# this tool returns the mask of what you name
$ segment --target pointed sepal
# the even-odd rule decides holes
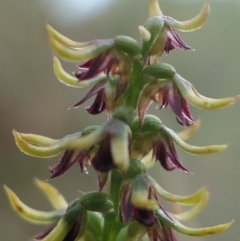
[[[92,42],[77,42],[70,39],[64,36],[58,32],[51,26],[47,23],[46,24],[46,28],[49,35],[54,39],[60,43],[66,46],[80,49],[88,47],[91,43]]]
[[[194,205],[198,203],[202,198],[208,192],[207,187],[203,187],[198,190],[194,193],[190,195],[186,196],[181,196],[170,193],[163,189],[152,177],[148,175],[146,177],[149,183],[154,189],[159,196],[168,201],[178,203],[182,205]]]
[[[199,236],[197,237],[203,236],[216,234],[222,232],[226,230],[232,225],[233,221],[232,221],[228,223],[217,225],[212,227],[198,228],[190,228],[186,226],[185,226],[176,220],[168,217],[162,210],[159,209],[154,212],[157,217],[171,228],[176,231],[184,235],[191,236]]]
[[[166,17],[166,21],[165,19],[166,25],[167,25],[183,32],[188,32],[196,30],[200,28],[204,25],[208,18],[210,13],[210,5],[209,0],[207,0],[201,10],[198,15],[191,19],[186,21],[181,22],[169,17]]]
[[[198,93],[191,83],[186,80],[179,75],[177,74],[173,76],[173,80],[174,82],[177,86],[182,95],[188,102],[194,106],[202,109],[213,110],[227,107],[234,104],[236,102],[240,99],[240,95],[235,96],[221,99],[214,99],[206,97]]]
[[[105,78],[106,78],[104,74],[100,74],[97,76],[91,79],[83,80],[79,81],[79,79],[69,74],[63,69],[61,64],[57,57],[55,56],[53,56],[53,62],[54,72],[58,80],[62,83],[68,86],[77,88],[81,88],[89,86],[93,84],[95,84],[101,81]]]
[[[149,15],[150,17],[157,16],[163,16],[163,14],[160,8],[158,0],[149,0]]]
[[[41,190],[53,207],[53,208],[57,210],[66,209],[68,205],[67,201],[65,199],[61,193],[54,187],[48,183],[40,180],[36,178],[34,180],[37,187]]]
[[[81,50],[77,49],[71,48],[59,42],[55,39],[51,37],[49,37],[49,43],[52,49],[63,59],[69,62],[75,63],[82,64],[90,60],[95,58],[101,54],[108,51],[109,50],[114,46],[114,41],[112,40],[97,40],[87,47]]]
[[[65,210],[60,210],[49,212],[38,211],[38,210],[31,208],[24,204],[12,190],[5,185],[4,188],[7,194],[9,200],[13,209],[23,218],[28,221],[40,224],[46,224],[53,223],[59,220],[63,214]]]
[[[193,146],[188,144],[180,139],[176,133],[170,129],[164,126],[163,128],[165,133],[179,146],[184,150],[192,154],[209,154],[218,153],[224,151],[227,147],[227,145],[217,145],[203,146],[201,147],[197,146]]]
[[[188,221],[190,220],[199,214],[205,207],[209,199],[209,191],[206,190],[203,194],[201,198],[198,203],[189,210],[187,211],[175,214],[174,213],[174,217],[180,221]]]

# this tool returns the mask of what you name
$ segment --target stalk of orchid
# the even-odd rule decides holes
[[[50,179],[59,177],[67,172],[76,162],[83,172],[87,165],[91,164],[98,174],[99,191],[85,193],[68,204],[65,199],[51,184],[35,179],[36,186],[41,190],[53,207],[54,211],[46,212],[33,209],[24,204],[10,188],[4,186],[12,207],[21,217],[31,222],[41,224],[50,224],[50,228],[34,237],[33,240],[51,241],[177,241],[175,232],[190,236],[199,236],[212,235],[228,229],[232,222],[204,228],[191,228],[184,226],[181,222],[186,221],[196,216],[205,206],[208,200],[209,194],[207,187],[202,187],[193,194],[186,196],[181,196],[170,193],[163,189],[147,172],[148,168],[158,163],[167,171],[176,169],[189,173],[189,171],[180,160],[175,148],[175,144],[188,153],[200,155],[212,154],[224,151],[228,145],[193,146],[188,144],[184,141],[195,133],[200,124],[200,120],[195,120],[190,112],[188,104],[202,109],[213,110],[230,106],[240,99],[240,95],[219,99],[212,99],[199,94],[190,82],[181,77],[171,65],[161,62],[161,57],[164,52],[168,53],[176,48],[188,51],[194,50],[182,40],[176,31],[188,32],[196,30],[202,27],[208,18],[210,11],[209,1],[207,0],[199,14],[192,19],[181,22],[163,14],[159,6],[158,0],[149,0],[149,17],[144,25],[138,27],[141,38],[141,43],[127,36],[118,36],[113,39],[103,39],[86,42],[77,42],[69,39],[58,32],[47,23],[46,28],[48,33],[50,46],[60,59],[77,64],[79,70],[73,75],[68,74],[63,68],[58,58],[54,54],[53,61],[54,72],[59,82],[74,88],[92,87],[88,93],[71,108],[79,108],[89,99],[95,95],[94,103],[86,108],[87,112],[94,115],[104,112],[108,115],[106,122],[99,126],[89,126],[80,132],[68,135],[60,139],[53,139],[39,135],[21,133],[14,130],[13,134],[18,148],[27,155],[42,158],[46,158],[61,155],[59,162],[50,168]],[[165,126],[158,117],[148,114],[148,107],[155,102],[161,110],[169,106],[180,125],[189,127],[182,132],[177,133]],[[166,211],[162,203],[162,199],[179,205],[190,206],[189,210],[177,214]],[[107,182],[110,190],[103,192]]]

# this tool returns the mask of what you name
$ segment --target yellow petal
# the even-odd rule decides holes
[[[227,147],[227,145],[217,145],[203,146],[201,147],[197,146],[193,146],[188,144],[181,140],[175,132],[168,128],[164,126],[163,128],[166,134],[178,145],[184,150],[189,153],[194,154],[211,154],[220,152],[224,151]]]
[[[60,241],[64,240],[64,239],[73,226],[78,217],[82,216],[86,211],[82,205],[80,204],[73,207],[68,210],[68,208],[65,214],[64,214],[58,222],[57,224],[48,235],[44,237],[41,241]]]
[[[66,37],[62,35],[54,29],[47,23],[46,24],[46,28],[48,32],[49,35],[54,39],[60,43],[68,47],[80,48],[84,48],[90,45],[92,43],[90,42],[79,42],[73,41]]]
[[[81,50],[71,48],[64,45],[57,41],[53,38],[49,36],[49,43],[53,50],[63,59],[69,62],[77,63],[80,64],[85,62],[96,57],[102,53],[108,50],[113,47],[115,41],[111,40],[100,40],[94,44],[91,45]]]
[[[68,205],[68,204],[65,199],[57,189],[48,183],[40,180],[36,178],[35,179],[35,183],[37,186],[43,193],[47,198],[53,207],[53,208],[57,210],[66,209]]]
[[[149,15],[150,17],[157,16],[163,16],[162,12],[159,5],[158,0],[149,0]]]
[[[184,235],[191,236],[203,236],[216,234],[224,231],[230,227],[232,225],[233,221],[232,221],[228,223],[217,225],[212,227],[196,228],[190,228],[183,225],[181,223],[174,219],[173,220],[168,217],[162,210],[157,210],[155,214],[156,214],[159,219],[160,219],[171,228],[176,231]]]
[[[203,210],[207,203],[209,199],[209,191],[205,191],[205,193],[203,194],[201,199],[194,207],[187,211],[177,214],[174,215],[174,217],[181,221],[187,221],[191,219],[197,215]]]
[[[142,36],[142,39],[146,42],[150,41],[151,37],[151,34],[145,27],[140,25],[138,28],[139,31],[141,36]]]
[[[59,141],[58,139],[54,139],[39,135],[32,134],[18,133],[21,137],[22,139],[28,143],[35,145],[37,142],[37,145],[42,146],[47,146],[45,147],[50,146],[55,144]],[[15,130],[14,132],[16,132]]]
[[[157,202],[153,200],[147,199],[148,198],[143,196],[145,193],[139,191],[138,193],[135,192],[133,196],[132,194],[131,202],[133,206],[141,209],[153,210],[154,209],[159,206]]]
[[[199,128],[201,123],[201,120],[199,119],[197,119],[194,123],[193,125],[186,129],[182,131],[177,133],[178,137],[182,140],[186,140],[190,138]]]
[[[81,137],[82,138],[68,138],[68,139],[64,144],[65,148],[69,150],[80,150],[87,149],[93,146],[101,141],[105,132],[105,129],[109,122],[108,120],[106,123],[99,127],[89,134]]]
[[[64,84],[71,87],[81,88],[86,87],[90,85],[94,84],[104,79],[105,75],[102,73],[96,77],[92,79],[84,80],[79,81],[77,78],[69,74],[63,69],[61,64],[57,57],[55,56],[53,56],[54,70],[54,72],[59,81]]]
[[[49,39],[49,43],[52,48],[62,59],[75,63],[82,63],[90,59],[95,57],[93,53],[94,52],[89,51],[89,49],[79,50],[73,49],[64,45],[61,43],[50,37]]]
[[[197,16],[192,19],[185,21],[181,22],[174,19],[168,17],[165,22],[166,22],[166,24],[174,28],[184,32],[188,32],[196,30],[202,27],[207,20],[208,17],[210,13],[210,5],[209,0],[207,0],[200,12]]]
[[[114,163],[121,169],[119,170],[125,171],[128,169],[130,162],[129,151],[129,147],[128,134],[127,132],[123,130],[123,132],[111,138],[111,143],[110,141],[111,148],[111,152],[113,157]]]
[[[173,77],[174,82],[177,86],[183,97],[191,104],[196,107],[203,109],[211,110],[223,108],[232,105],[240,99],[240,95],[225,98],[221,99],[214,99],[206,97],[198,93],[191,83],[186,80],[176,73]]]
[[[186,196],[181,196],[170,193],[163,189],[152,177],[148,176],[149,182],[150,180],[151,185],[158,194],[160,196],[164,199],[168,201],[175,202],[179,203],[183,205],[193,205],[199,202],[205,194],[207,191],[207,187],[203,187],[198,190],[194,193],[190,195]]]
[[[15,141],[19,149],[26,154],[37,157],[47,158],[55,156],[59,154],[65,150],[62,146],[58,144],[58,141],[56,144],[49,146],[36,146],[29,143],[24,140],[21,136],[21,134],[14,130],[13,129],[13,133],[15,140]]]
[[[36,138],[34,143],[32,144],[31,144],[26,141],[21,137],[21,133],[16,132],[18,131],[13,130],[13,134],[17,145],[21,151],[31,156],[46,158],[52,157],[57,155],[68,149],[69,150],[82,150],[87,149],[93,146],[100,141],[104,132],[104,124],[103,127],[98,128],[94,131],[87,135],[83,136],[80,132],[65,136],[65,137],[59,140],[54,144],[50,146],[43,146],[39,145],[42,143],[42,138],[38,143],[38,139]]]
[[[39,223],[44,224],[51,223],[55,222],[60,219],[63,214],[64,211],[60,211],[46,212],[36,210],[29,207],[23,203],[11,189],[6,186],[4,186],[6,192],[13,209],[23,218],[27,220],[35,223]]]
[[[141,159],[141,162],[147,167],[145,168],[150,168],[156,164],[154,163],[156,163],[154,158],[153,157],[153,152],[151,149],[150,152]]]

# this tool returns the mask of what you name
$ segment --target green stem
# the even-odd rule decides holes
[[[122,227],[121,223],[120,222],[119,205],[120,201],[120,195],[122,186],[122,182],[123,178],[121,173],[120,173],[118,169],[114,169],[111,171],[110,188],[110,194],[109,194],[113,202],[114,206],[114,211],[111,212],[105,215],[104,219],[104,223],[103,236],[102,241],[111,241],[116,240],[119,233]]]
[[[110,193],[110,196],[113,202],[114,206],[114,210],[116,214],[116,216],[119,216],[119,204],[120,194],[122,186],[122,182],[123,178],[121,173],[117,169],[113,169],[111,173]]]
[[[113,241],[117,240],[117,236],[118,236],[121,230],[121,229],[125,227],[125,225],[119,221],[116,220],[118,220],[118,216],[116,216],[116,212],[112,211],[108,213],[104,216],[104,226],[103,230],[102,241]]]
[[[142,61],[137,60],[133,62],[132,73],[129,81],[129,85],[125,93],[124,94],[125,100],[125,104],[132,107],[135,110],[137,107],[139,96],[140,93],[142,89],[142,85],[140,83],[139,79],[144,66]]]

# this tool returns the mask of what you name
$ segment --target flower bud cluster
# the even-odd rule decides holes
[[[95,95],[93,103],[86,109],[92,116],[106,111],[107,117],[106,122],[99,126],[89,126],[83,130],[66,136],[60,139],[54,139],[40,135],[20,133],[14,130],[13,134],[17,145],[22,152],[35,157],[46,158],[61,155],[58,163],[50,168],[50,179],[59,177],[67,172],[69,168],[77,163],[81,168],[82,173],[90,163],[98,175],[99,191],[84,194],[70,203],[51,185],[36,179],[36,184],[43,192],[54,208],[53,212],[44,212],[30,208],[23,203],[12,190],[5,186],[8,197],[14,210],[23,218],[34,223],[51,224],[50,228],[44,232],[34,237],[34,240],[53,241],[136,241],[140,240],[159,241],[176,241],[175,232],[190,236],[199,236],[210,235],[224,231],[230,226],[232,222],[215,226],[196,229],[184,226],[181,222],[186,221],[196,216],[204,207],[208,201],[209,193],[206,187],[201,188],[193,194],[188,196],[181,196],[170,193],[163,189],[153,178],[148,175],[146,169],[158,162],[167,172],[176,169],[189,173],[189,171],[179,159],[175,146],[179,146],[183,151],[197,155],[218,153],[225,150],[228,145],[193,146],[184,142],[199,128],[200,120],[195,121],[189,109],[189,104],[202,109],[214,110],[232,105],[240,99],[240,95],[221,99],[212,99],[199,94],[190,82],[181,77],[171,65],[161,62],[163,52],[167,53],[176,48],[189,51],[193,49],[182,40],[176,31],[190,32],[203,26],[207,19],[210,11],[209,1],[207,0],[199,14],[191,20],[181,22],[163,14],[156,0],[149,0],[149,19],[139,28],[141,43],[127,36],[118,36],[112,39],[103,39],[86,42],[77,42],[69,39],[58,32],[47,23],[46,26],[49,37],[49,43],[54,52],[63,60],[77,64],[78,70],[72,75],[67,73],[56,56],[53,57],[53,66],[55,75],[60,82],[74,88],[92,87],[86,95],[71,108],[79,108],[89,99]],[[158,117],[148,114],[149,107],[154,101],[160,109],[170,107],[178,123],[189,128],[177,133],[165,126]],[[163,207],[162,199],[179,205],[190,206],[189,210],[177,214],[169,212]],[[102,190],[107,186],[107,194]]]

